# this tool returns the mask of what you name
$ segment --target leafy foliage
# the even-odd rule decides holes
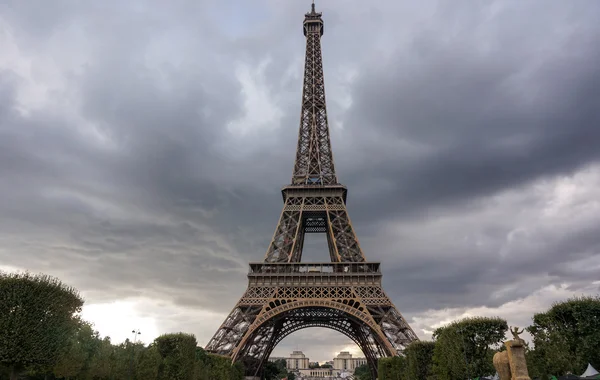
[[[11,368],[11,378],[16,378],[18,372],[29,366],[53,366],[58,359],[62,349],[69,344],[69,340],[77,326],[76,314],[81,311],[83,300],[75,289],[65,285],[57,279],[46,275],[34,275],[27,273],[20,274],[16,273],[10,274],[0,273],[0,346],[0,363]]]
[[[203,349],[197,346],[196,351],[196,363],[195,380],[242,380],[244,377],[244,369],[238,362],[232,366],[230,358],[208,353]]]
[[[370,369],[368,365],[369,364],[363,364],[355,368],[355,370],[354,375],[357,380],[372,380],[372,377]]]
[[[267,362],[264,367],[264,369],[263,376],[265,380],[274,380],[279,379],[279,369],[275,363],[271,362]]]
[[[406,369],[406,359],[403,357],[393,357],[389,358],[380,358],[378,362],[378,380],[403,380],[405,375]]]
[[[158,378],[161,380],[191,380],[193,376],[197,342],[194,335],[181,333],[175,334],[167,334],[159,336],[154,343],[162,359],[161,363],[158,370]]]
[[[406,379],[427,379],[433,377],[433,357],[435,346],[435,342],[425,341],[416,341],[408,346],[405,351],[407,365],[406,368]]]
[[[79,321],[76,332],[69,339],[67,343],[63,348],[57,362],[54,367],[54,375],[60,378],[72,378],[85,371],[89,368],[92,356],[99,346],[99,342],[98,333],[94,331],[89,323],[83,321]]]
[[[89,323],[79,319],[77,315],[84,302],[75,290],[64,285],[58,280],[48,276],[24,274],[0,274],[0,379],[16,378],[20,372],[26,372],[26,379],[112,380],[243,380],[244,368],[239,364],[231,365],[231,359],[209,354],[197,346],[195,336],[183,333],[162,335],[149,346],[140,343],[134,344],[127,340],[120,345],[113,345],[108,337],[102,340]]]
[[[600,297],[586,297],[574,298],[555,304],[546,312],[535,314],[533,318],[533,324],[526,329],[532,335],[535,348],[528,356],[531,360],[528,364],[534,373],[562,375],[568,372],[579,373],[584,371],[589,362],[596,368],[600,368]]]
[[[286,362],[284,359],[280,359],[273,362],[269,362],[265,365],[264,376],[263,374],[264,379],[269,380],[274,380],[279,379],[288,378],[288,380],[295,380],[295,374],[287,371]]]
[[[98,378],[102,379],[109,378],[112,374],[114,370],[115,349],[111,343],[109,338],[104,338],[103,340],[99,341],[90,361],[89,373]]]
[[[139,356],[137,357],[135,369],[136,377],[138,379],[157,379],[159,372],[162,360],[162,358],[156,344],[151,344],[147,349],[135,350],[140,352]]]
[[[475,377],[496,373],[492,361],[494,354],[504,339],[508,326],[506,321],[500,318],[475,317],[477,318],[468,318],[453,322],[447,326],[436,329],[433,335],[435,342],[433,357],[433,374],[440,380],[451,380],[460,378]]]

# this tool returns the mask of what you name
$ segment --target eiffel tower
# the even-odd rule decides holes
[[[285,337],[298,330],[311,327],[324,327],[338,331],[353,340],[364,353],[372,373],[377,378],[377,358],[399,355],[408,343],[419,339],[383,290],[380,263],[366,261],[352,226],[346,207],[347,188],[339,183],[335,172],[327,118],[322,58],[320,40],[324,30],[322,14],[316,12],[313,1],[311,12],[305,15],[303,30],[306,40],[306,49],[301,117],[296,155],[291,184],[282,189],[284,205],[279,221],[263,262],[251,263],[248,278],[248,288],[205,348],[210,352],[229,356],[234,361],[243,361],[248,376],[258,376],[275,346]],[[303,244],[306,233],[326,233],[331,262],[325,263],[301,263]]]

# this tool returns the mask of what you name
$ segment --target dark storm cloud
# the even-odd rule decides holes
[[[407,47],[382,63],[375,57],[360,74],[353,89],[355,106],[347,113],[349,139],[357,139],[352,145],[363,159],[357,174],[350,173],[347,180],[356,187],[365,182],[381,180],[389,182],[380,195],[399,200],[397,205],[366,201],[361,205],[366,209],[376,208],[377,219],[388,213],[405,212],[493,193],[543,176],[569,172],[598,159],[600,154],[595,145],[600,139],[600,70],[596,63],[600,58],[600,28],[592,24],[591,17],[583,17],[566,32],[549,21],[555,20],[551,12],[540,11],[530,24],[507,25],[511,20],[501,14],[486,20],[484,11],[476,18],[459,17],[451,35],[440,38],[441,29],[449,21],[440,16],[440,29],[413,30]],[[369,162],[368,157],[378,143],[386,157]],[[488,27],[491,35],[482,38],[477,37]],[[528,35],[532,28],[536,24],[535,39]],[[402,144],[383,144],[385,138]],[[516,21],[524,16],[514,9]],[[372,144],[362,143],[367,138]]]
[[[73,13],[71,21],[93,29],[89,35],[94,53],[81,72],[68,77],[69,90],[79,96],[81,116],[90,125],[84,126],[54,110],[37,110],[27,117],[20,115],[15,106],[16,92],[9,87],[4,91],[2,136],[3,152],[9,159],[2,162],[3,182],[3,231],[14,230],[14,235],[8,235],[4,262],[48,270],[58,274],[69,272],[93,296],[105,298],[121,291],[123,295],[165,291],[169,287],[190,287],[198,304],[200,299],[213,306],[224,286],[215,282],[216,278],[226,279],[231,272],[237,273],[230,280],[242,283],[245,270],[234,249],[214,229],[202,224],[222,203],[221,188],[211,177],[211,171],[218,171],[227,163],[210,149],[227,121],[236,117],[239,104],[239,87],[234,79],[226,74],[218,78],[207,67],[220,59],[219,55],[196,62],[195,58],[177,68],[167,65],[158,68],[142,64],[141,59],[154,37],[140,38],[139,30],[124,22],[127,16],[112,15],[113,31],[95,23],[100,16],[92,13],[78,18]],[[92,126],[105,142],[94,141],[93,132],[85,136],[81,131]],[[213,297],[195,292],[199,287],[214,291]],[[23,236],[33,230],[39,241],[30,241]],[[161,88],[155,79],[162,75],[167,88]],[[75,259],[75,268],[63,267],[71,259]],[[24,251],[19,258],[13,250]],[[181,271],[190,268],[187,275]],[[65,97],[71,94],[56,94]]]
[[[246,265],[263,257],[281,209],[280,187],[290,180],[297,134],[304,46],[300,25],[308,4],[272,2],[185,2],[72,3],[58,1],[49,9],[45,2],[13,2],[0,5],[0,41],[5,42],[0,63],[0,264],[53,273],[81,289],[91,303],[138,296],[170,301],[181,307],[227,313],[244,290]],[[326,26],[323,42],[328,111],[339,179],[350,187],[349,210],[368,260],[383,260],[386,290],[408,319],[429,309],[496,306],[529,295],[547,284],[569,283],[577,291],[596,279],[580,266],[594,267],[600,245],[598,224],[592,216],[575,214],[576,204],[560,209],[561,214],[548,220],[541,216],[551,199],[531,187],[542,180],[551,188],[557,175],[570,178],[598,161],[600,85],[600,29],[596,22],[600,6],[590,2],[501,2],[464,6],[451,2],[354,4],[331,2],[322,4]],[[311,333],[282,342],[283,352],[298,344],[315,347],[315,356],[329,343],[343,347],[344,337],[316,340]],[[327,260],[316,244],[308,244],[308,258]],[[592,174],[575,185],[590,189],[598,182]],[[597,194],[591,191],[577,197],[577,202],[591,202]],[[202,328],[188,315],[189,328]],[[204,340],[211,332],[197,332]]]
[[[4,178],[10,177],[13,181],[2,181],[2,224],[7,244],[13,242],[14,246],[7,246],[3,262],[20,261],[24,263],[46,262],[44,269],[71,272],[80,283],[107,295],[112,291],[138,294],[152,290],[161,291],[169,287],[208,288],[220,292],[221,285],[215,283],[216,278],[226,278],[233,271],[232,281],[243,275],[242,263],[228,243],[214,233],[211,228],[193,221],[203,221],[218,204],[218,187],[207,178],[190,180],[191,160],[197,146],[185,145],[194,140],[193,129],[186,130],[183,123],[172,127],[172,133],[180,135],[187,142],[178,144],[162,138],[159,127],[153,131],[152,114],[144,123],[127,125],[144,126],[142,130],[133,132],[130,144],[127,138],[117,139],[126,146],[121,149],[102,151],[72,130],[65,130],[66,120],[55,120],[49,115],[34,115],[23,121],[14,110],[3,117],[7,122],[3,128],[2,151],[7,155],[0,168]],[[180,111],[164,107],[162,115],[172,112],[173,120]],[[73,259],[76,267],[62,266]],[[38,238],[32,240],[21,235],[28,233]],[[196,118],[188,122],[201,124],[202,120]],[[145,139],[154,149],[146,148]],[[208,297],[207,302],[212,303],[215,298]],[[143,285],[130,288],[127,284]]]
[[[600,249],[600,229],[596,226],[584,226],[585,230],[579,231],[574,235],[549,239],[536,249],[520,248],[517,256],[503,257],[495,250],[490,249],[486,252],[478,251],[467,245],[454,257],[447,257],[447,252],[441,252],[439,258],[421,258],[401,246],[397,251],[398,261],[391,265],[386,264],[384,285],[393,296],[399,307],[410,312],[432,308],[439,309],[455,307],[477,307],[483,303],[489,307],[498,307],[509,301],[525,297],[548,283],[559,285],[565,282],[573,283],[573,290],[576,291],[597,280],[596,272],[577,266],[571,268],[569,264],[596,258]],[[494,294],[510,284],[517,286],[509,291]],[[453,247],[450,252],[458,252]],[[392,261],[387,258],[386,263]]]
[[[526,296],[546,283],[572,281],[587,285],[592,280],[578,282],[583,270],[565,270],[568,263],[597,257],[600,247],[598,225],[579,225],[574,233],[554,232],[530,238],[545,240],[535,251],[521,246],[518,257],[507,259],[499,256],[502,241],[515,225],[508,213],[503,224],[487,218],[489,236],[496,242],[483,252],[471,243],[453,244],[453,236],[444,236],[440,245],[432,250],[412,246],[415,237],[396,235],[382,241],[372,237],[384,224],[397,220],[418,225],[424,214],[432,218],[449,213],[459,214],[470,211],[465,203],[508,189],[521,187],[538,179],[559,174],[568,174],[599,160],[596,141],[600,141],[600,72],[598,68],[600,30],[588,16],[572,20],[582,3],[576,3],[573,8],[559,10],[554,6],[537,14],[530,24],[523,23],[518,8],[506,11],[516,16],[511,20],[503,13],[486,19],[486,8],[468,11],[469,17],[459,14],[450,20],[440,15],[436,28],[412,29],[407,45],[384,61],[374,57],[360,74],[353,88],[353,107],[345,114],[348,143],[344,147],[356,166],[347,165],[345,178],[351,190],[359,190],[359,198],[351,207],[357,230],[367,232],[368,239],[361,240],[371,258],[386,260],[386,284],[401,307],[409,311],[483,304],[492,307]],[[497,297],[493,293],[508,283],[519,284],[514,290]],[[566,14],[561,21],[570,20],[570,29],[557,27],[560,11]],[[455,24],[449,36],[439,37],[447,23]],[[464,225],[465,234],[483,228],[476,225]],[[522,207],[543,207],[530,198]],[[369,191],[361,192],[361,187],[376,191],[377,197],[369,196]],[[373,189],[368,182],[380,184]],[[373,159],[374,150],[380,154]]]

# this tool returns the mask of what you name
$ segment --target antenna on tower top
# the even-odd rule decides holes
[[[313,0],[312,3],[312,13],[316,13],[315,8],[315,0]]]

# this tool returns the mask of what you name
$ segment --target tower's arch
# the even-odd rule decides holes
[[[273,350],[281,340],[293,333],[300,330],[313,327],[319,327],[331,329],[339,332],[351,339],[361,350],[364,354],[374,375],[376,374],[377,358],[384,356],[395,356],[397,352],[370,315],[361,310],[360,302],[342,302],[345,300],[301,300],[284,302],[277,305],[273,302],[269,303],[275,306],[267,311],[250,327],[232,355],[234,361],[241,360],[254,375],[258,374]]]

